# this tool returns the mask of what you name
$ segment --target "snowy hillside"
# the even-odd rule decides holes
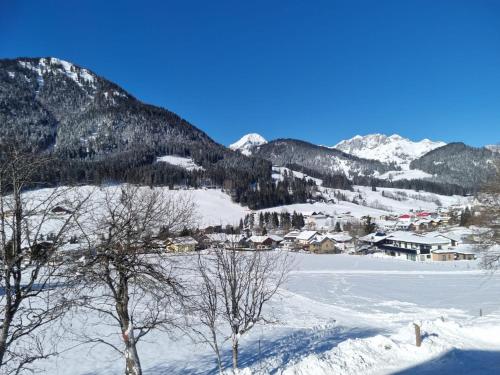
[[[445,142],[435,142],[428,139],[424,139],[418,142],[402,137],[396,134],[389,136],[381,134],[370,134],[372,135],[360,136],[358,135],[348,140],[344,140],[332,147],[345,152],[362,158],[378,160],[386,163],[394,162],[399,165],[404,169],[408,169],[411,161],[421,156],[434,149],[445,145]]]
[[[233,150],[238,151],[247,156],[252,154],[254,149],[259,146],[267,143],[266,139],[265,139],[260,135],[256,133],[251,133],[244,136],[236,142],[230,145],[229,144],[229,148]]]

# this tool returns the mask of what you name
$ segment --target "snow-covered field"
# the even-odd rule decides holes
[[[277,318],[277,324],[255,327],[242,341],[240,362],[244,374],[383,374],[396,373],[409,374],[432,373],[485,374],[494,373],[500,359],[500,275],[483,273],[474,261],[430,263],[411,262],[376,256],[322,255],[294,253],[295,266],[287,283],[269,307]],[[437,207],[436,197],[441,205],[467,204],[468,198],[439,196],[428,193],[378,188],[376,192],[367,187],[355,187],[354,192],[342,191],[348,199],[361,196],[367,206],[342,201],[335,203],[298,204],[269,209],[306,212],[319,211],[332,214],[350,212],[355,218],[368,214],[375,217],[391,211],[404,212],[412,208],[432,209]],[[155,332],[139,346],[142,364],[146,374],[154,375],[173,374],[217,374],[213,353],[205,345],[193,343],[183,332]],[[76,346],[75,337],[70,335],[60,342],[60,354],[36,365],[46,373],[58,375],[67,374],[86,375],[121,374],[124,361],[106,346]],[[232,202],[228,195],[217,189],[168,191],[180,199],[189,198],[197,204],[199,225],[237,223],[249,210]],[[77,311],[63,324],[69,331],[92,330],[102,334],[116,335],[114,328],[102,324],[102,318],[89,316],[87,321]],[[421,324],[424,339],[421,349],[414,346],[413,322]],[[83,196],[92,190],[97,197],[116,187],[96,188],[87,186],[78,188],[77,194]],[[400,201],[382,196],[382,191],[407,193],[408,199]],[[46,189],[26,193],[28,198],[40,200],[52,190]],[[224,347],[225,358],[229,360],[229,346]],[[376,201],[385,209],[374,208]],[[485,316],[479,318],[480,308]]]
[[[484,274],[473,261],[433,263],[410,262],[384,258],[337,255],[292,254],[295,258],[295,267],[288,282],[271,305],[278,322],[272,326],[257,327],[242,341],[240,362],[244,374],[387,374],[391,373],[412,374],[494,374],[500,362],[500,275]],[[217,374],[214,357],[206,346],[194,343],[181,333],[168,334],[161,332],[149,337],[139,348],[145,373],[150,375],[177,374]],[[48,374],[122,374],[122,360],[105,346],[92,347],[78,347],[40,364]],[[414,321],[422,326],[423,344],[419,349],[414,344]],[[224,347],[225,358],[229,360],[229,347]],[[485,316],[479,318],[479,308]]]

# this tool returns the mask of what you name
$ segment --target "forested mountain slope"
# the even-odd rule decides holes
[[[362,159],[353,155],[347,154],[337,149],[319,146],[303,141],[291,139],[278,139],[262,145],[254,151],[254,155],[258,156],[271,161],[275,165],[284,166],[297,165],[326,174],[343,174],[348,177],[359,176],[357,175],[370,176],[378,173],[381,174],[391,170],[399,169],[396,165],[385,163],[375,160]]]
[[[269,206],[295,200],[294,196],[288,193],[278,199],[271,176],[271,163],[262,159],[249,157],[228,149],[212,140],[209,136],[174,113],[164,109],[143,103],[115,84],[82,67],[54,58],[20,58],[0,60],[0,135],[4,143],[15,143],[32,152],[50,154],[55,160],[45,169],[39,171],[41,180],[52,184],[81,182],[100,183],[107,181],[129,182],[154,185],[166,185],[183,184],[191,186],[212,185],[223,187],[240,203],[261,206],[256,203],[264,200]],[[188,157],[203,168],[195,171],[188,171],[178,166],[156,162],[158,156],[171,154]],[[308,196],[307,186],[294,186],[301,196]],[[281,192],[290,192],[289,185],[280,188]],[[259,196],[265,193],[265,199]]]
[[[410,168],[419,169],[431,174],[436,175],[436,180],[457,184],[463,186],[478,188],[494,175],[497,171],[495,163],[500,160],[500,154],[493,152],[486,148],[477,148],[465,145],[464,143],[451,143],[433,150],[410,163]]]

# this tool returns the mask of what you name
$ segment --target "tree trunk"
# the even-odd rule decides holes
[[[238,338],[234,335],[233,334],[232,345],[232,354],[233,368],[233,372],[238,369],[238,354],[239,349]]]
[[[219,371],[219,375],[220,373],[222,375],[223,371],[223,367],[222,364],[220,351],[217,340],[217,336],[214,329],[213,331],[212,329],[212,339],[214,344],[214,348],[213,346],[217,359],[217,362]]]
[[[117,291],[116,310],[119,317],[122,331],[122,336],[125,347],[124,353],[126,362],[125,375],[142,375],[142,371],[138,353],[137,350],[137,344],[134,333],[133,323],[128,310],[129,296],[128,280],[124,271],[118,266],[119,280]]]
[[[142,371],[136,345],[133,328],[130,322],[128,328],[123,334],[123,338],[125,343],[125,354],[126,364],[125,375],[142,375]]]

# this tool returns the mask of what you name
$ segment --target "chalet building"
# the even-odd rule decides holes
[[[353,250],[354,249],[353,238],[347,233],[339,233],[331,234],[329,233],[325,235],[333,240],[337,249],[344,252],[348,252]]]
[[[476,259],[477,255],[477,251],[474,247],[473,245],[467,244],[459,244],[454,248],[455,254],[455,259],[458,260],[472,260]]]
[[[383,232],[375,232],[377,233],[372,233],[359,238],[358,240],[363,244],[364,244],[372,246],[376,246],[383,243],[382,242],[387,238],[387,235]]]
[[[399,231],[388,235],[379,247],[388,255],[408,260],[431,261],[432,259],[432,251],[445,249],[451,245],[451,241],[445,238]]]
[[[455,252],[451,249],[443,249],[439,250],[434,250],[432,253],[432,258],[431,256],[432,261],[454,261],[455,259]]]
[[[452,247],[455,247],[461,244],[462,242],[461,238],[459,235],[455,235],[452,233],[442,233],[437,232],[430,234],[436,237],[441,237],[449,240]]]
[[[250,248],[258,250],[267,250],[272,248],[274,243],[276,243],[268,236],[260,236],[254,235],[249,238],[248,241]]]
[[[278,235],[274,234],[271,234],[267,236],[273,241],[272,246],[273,248],[277,247],[283,242],[284,238]]]
[[[335,246],[335,242],[330,238],[326,236],[317,235],[311,239],[308,243],[307,248],[310,252],[319,253],[331,253],[338,252]]]
[[[295,241],[295,240],[300,233],[300,231],[292,231],[284,235],[284,241]]]
[[[179,237],[168,240],[167,239],[166,247],[168,251],[177,252],[190,252],[195,251],[197,244],[198,246],[198,241],[197,241],[193,238],[189,236],[185,236],[183,237]]]
[[[300,234],[296,237],[296,241],[298,245],[307,246],[309,243],[318,233],[317,231],[303,231],[299,233]]]
[[[285,233],[283,240],[280,245],[284,249],[293,250],[297,250],[299,247],[297,243],[296,244],[296,240],[297,236],[301,233],[298,231],[292,231],[286,234]]]
[[[248,246],[245,236],[241,234],[212,233],[204,235],[203,240],[208,247],[217,248],[244,248]]]

